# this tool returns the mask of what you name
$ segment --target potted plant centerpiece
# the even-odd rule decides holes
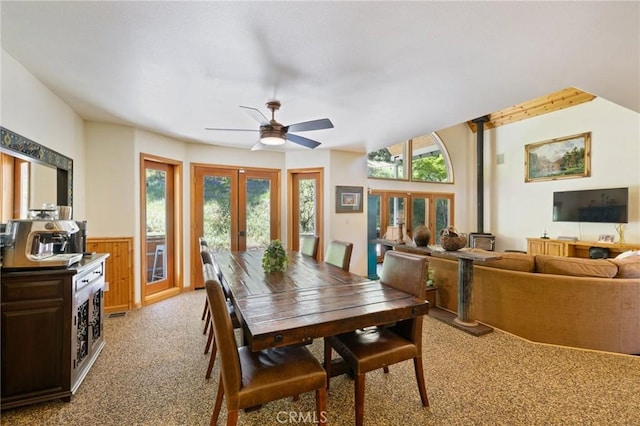
[[[284,271],[288,263],[288,260],[285,249],[283,247],[281,241],[276,239],[277,240],[272,240],[265,250],[262,260],[262,265],[266,273],[267,272],[273,272]]]

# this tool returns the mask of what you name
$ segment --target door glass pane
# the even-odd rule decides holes
[[[246,198],[247,202],[246,211],[246,250],[266,248],[271,240],[270,230],[271,220],[271,183],[269,179],[248,178],[246,181]]]
[[[405,207],[408,199],[401,197],[395,197],[391,196],[388,200],[388,226],[392,226],[396,229],[389,236],[389,229],[385,230],[387,239],[398,240],[406,240],[406,212]]]
[[[299,204],[299,232],[300,236],[305,235],[316,235],[316,207],[315,203],[316,197],[316,179],[299,179],[299,192],[298,196]]]
[[[167,180],[166,172],[160,170],[150,169],[146,169],[146,240],[147,272],[147,283],[158,281],[166,278],[166,226],[167,222],[166,215],[167,208],[166,203],[167,198],[166,193]]]
[[[435,200],[436,212],[435,210],[436,218],[436,226],[435,235],[432,230],[432,235],[439,236],[442,230],[446,228],[449,225],[451,216],[450,215],[450,199],[436,198]],[[437,242],[439,244],[439,237]]]
[[[203,183],[203,234],[210,248],[214,250],[231,250],[231,178],[222,176],[204,176]]]
[[[420,225],[424,225],[428,227],[429,222],[428,199],[424,198],[412,198],[412,212],[411,235],[413,238],[413,230]]]

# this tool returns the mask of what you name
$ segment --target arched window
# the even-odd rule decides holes
[[[437,133],[433,133],[425,135],[372,152],[368,153],[368,177],[372,178],[415,181],[422,182],[453,183],[453,171],[448,153]],[[411,162],[407,162],[406,158],[411,158]]]

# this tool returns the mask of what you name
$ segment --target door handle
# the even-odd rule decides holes
[[[239,231],[239,236],[244,237],[246,236],[246,231]]]

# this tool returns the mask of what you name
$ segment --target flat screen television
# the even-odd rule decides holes
[[[564,222],[590,222],[613,223],[628,223],[628,188],[610,188],[608,189],[600,189],[554,192],[553,197],[553,221]]]

